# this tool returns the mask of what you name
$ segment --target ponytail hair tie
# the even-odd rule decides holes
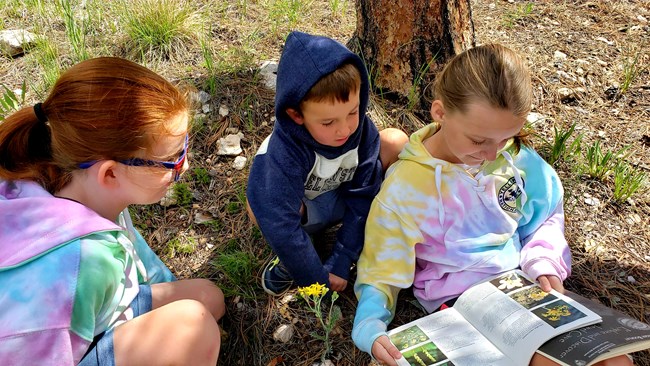
[[[34,112],[36,116],[39,121],[40,122],[44,124],[45,123],[49,120],[48,119],[42,108],[42,103],[36,103],[33,107]]]

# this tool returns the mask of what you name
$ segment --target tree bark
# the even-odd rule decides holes
[[[389,93],[405,99],[411,107],[420,107],[428,110],[432,97],[431,83],[434,79],[436,73],[449,58],[475,45],[474,27],[471,15],[470,0],[356,0],[357,20],[357,29],[349,46],[360,53],[366,63],[372,82],[372,87],[384,94]]]

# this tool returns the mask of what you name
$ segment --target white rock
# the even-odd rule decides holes
[[[613,45],[615,43],[611,41],[610,41],[607,39],[603,37],[599,37],[595,38],[595,40],[604,42],[605,43],[609,45]]]
[[[24,49],[34,44],[36,39],[36,35],[28,31],[20,29],[12,29],[8,30],[4,30],[0,31],[0,50],[2,53],[11,57],[19,55],[23,53]]]
[[[636,283],[636,279],[632,276],[631,275],[627,277],[627,281],[633,284]]]
[[[218,112],[221,117],[224,117],[228,115],[229,114],[229,110],[227,106],[223,105],[220,105],[219,110]]]
[[[242,153],[242,149],[240,144],[243,136],[242,132],[237,134],[229,134],[224,138],[220,138],[217,142],[218,150],[216,155],[227,155],[234,156],[238,155]]]
[[[213,220],[212,214],[211,216],[208,212],[208,214],[205,214],[201,212],[196,212],[194,217],[194,221],[196,224],[200,224],[211,221]]]
[[[202,112],[207,114],[208,113],[212,110],[211,109],[210,105],[206,103],[202,105]]]
[[[210,99],[211,98],[210,94],[202,90],[198,92],[198,100],[203,104],[207,103]]]
[[[564,53],[558,50],[557,49],[554,53],[554,59],[557,60],[565,60],[567,59],[567,55]]]
[[[586,93],[586,89],[585,89],[581,87],[571,88],[562,87],[564,88],[559,88],[557,91],[560,96],[561,100],[565,100],[575,98],[579,97],[578,96]]]
[[[637,16],[637,20],[638,20],[642,23],[647,23],[648,21],[644,16],[640,15]]]
[[[528,123],[532,124],[536,124],[536,123],[545,121],[547,118],[547,117],[539,113],[535,112],[530,112],[527,116],[526,118]]]
[[[322,362],[318,362],[311,365],[313,366],[335,366],[335,365],[331,360],[327,359]]]
[[[169,207],[167,206],[175,205],[177,202],[176,198],[174,197],[174,193],[173,186],[170,186],[165,195],[160,201],[159,204],[164,207]]]
[[[241,170],[244,169],[245,166],[247,161],[247,158],[243,156],[237,156],[234,160],[232,167],[237,170]]]
[[[596,206],[600,205],[600,202],[598,198],[593,197],[589,197],[584,200],[584,202],[588,205],[592,206]]]
[[[274,331],[273,336],[274,340],[284,343],[287,343],[293,337],[294,331],[293,326],[289,324],[284,324],[282,325],[281,325]]]
[[[268,89],[275,90],[276,86],[278,63],[274,61],[264,61],[260,67],[260,74],[262,77],[265,85]]]

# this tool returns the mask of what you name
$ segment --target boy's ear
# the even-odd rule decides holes
[[[445,114],[445,110],[443,102],[437,99],[432,103],[430,112],[433,120],[438,123],[441,124],[443,120]]]
[[[304,119],[301,113],[296,110],[292,108],[287,108],[286,111],[287,115],[296,123],[299,125],[303,125],[304,123]]]

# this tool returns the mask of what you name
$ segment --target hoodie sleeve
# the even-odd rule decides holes
[[[325,262],[325,268],[330,272],[344,279],[348,279],[351,265],[356,262],[363,247],[364,239],[364,231],[369,210],[373,199],[378,192],[382,182],[382,167],[379,158],[380,143],[379,134],[374,124],[369,118],[365,116],[363,134],[359,148],[359,164],[354,174],[354,179],[342,186],[346,209],[341,226],[337,233],[337,240],[331,255]]]
[[[518,232],[523,244],[520,260],[520,265],[523,271],[534,279],[542,275],[552,275],[564,280],[570,275],[571,265],[571,253],[564,234],[563,188],[557,173],[533,151],[527,148],[521,149],[523,168],[526,173],[525,191],[528,198],[522,210],[523,215],[519,225]]]
[[[412,285],[415,272],[415,243],[422,242],[422,235],[408,215],[401,217],[382,201],[383,197],[396,199],[390,185],[386,185],[374,201],[371,208],[365,232],[365,244],[359,260],[357,278],[355,285],[355,293],[359,301],[355,316],[352,334],[353,340],[360,350],[371,353],[372,345],[376,338],[386,333],[387,326],[394,316],[397,297],[399,291]]]
[[[298,286],[308,286],[317,282],[330,287],[328,272],[324,267],[308,235],[301,226],[300,208],[304,194],[304,188],[303,183],[306,175],[305,168],[308,164],[307,158],[300,157],[299,152],[290,150],[290,148],[274,141],[274,135],[270,136],[268,150],[262,146],[265,151],[255,156],[250,172],[247,190],[247,198],[258,225],[264,237],[282,263],[287,269]]]

